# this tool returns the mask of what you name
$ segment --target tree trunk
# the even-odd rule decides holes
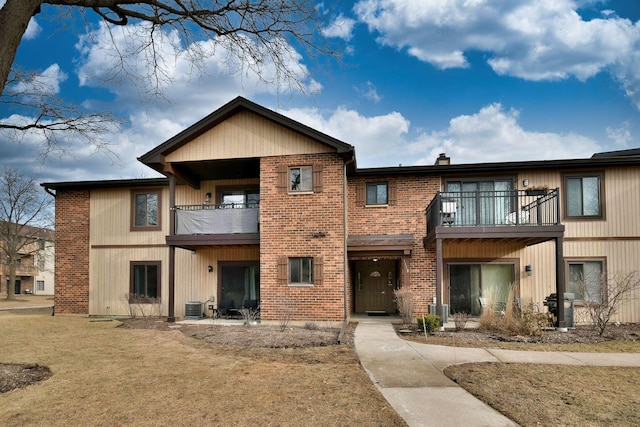
[[[13,64],[18,47],[25,32],[32,16],[37,12],[44,0],[7,0],[0,10],[0,93],[3,93],[5,88],[10,71]]]
[[[11,260],[9,264],[9,274],[7,286],[7,300],[16,300],[15,293],[16,270],[16,265],[14,261],[15,260]]]

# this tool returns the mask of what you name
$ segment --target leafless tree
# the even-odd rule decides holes
[[[602,274],[595,278],[587,278],[587,280],[579,280],[578,283],[579,290],[584,299],[583,303],[592,324],[601,337],[610,323],[613,317],[623,305],[640,299],[640,274],[636,271],[626,273],[616,273],[609,276]],[[590,283],[595,283],[599,286],[588,285]]]
[[[51,210],[52,198],[39,188],[34,177],[25,177],[17,169],[5,168],[0,176],[0,254],[8,267],[9,284],[7,288],[7,300],[15,299],[14,284],[16,280],[16,272],[21,263],[21,258],[38,252],[40,248],[39,241],[50,238]]]
[[[95,135],[118,123],[118,119],[111,114],[91,114],[65,104],[47,92],[41,97],[41,88],[34,87],[34,74],[17,69],[14,65],[16,53],[31,18],[39,13],[43,7],[58,7],[61,24],[70,17],[81,13],[88,22],[91,14],[100,18],[110,32],[112,41],[115,47],[114,29],[144,24],[145,30],[137,32],[130,51],[116,50],[116,65],[109,71],[117,78],[133,77],[127,69],[127,58],[140,54],[145,58],[146,81],[161,96],[163,86],[170,78],[163,70],[162,39],[169,29],[178,36],[192,65],[201,69],[207,58],[215,54],[216,48],[224,49],[230,56],[229,60],[241,64],[239,70],[250,70],[271,84],[285,81],[303,91],[305,86],[295,60],[298,48],[311,56],[326,54],[335,58],[335,50],[330,49],[325,39],[319,38],[322,13],[315,2],[308,0],[37,0],[7,0],[0,10],[0,85],[1,101],[34,111],[35,120],[31,122],[4,122],[0,127],[12,129],[19,133],[28,130],[40,130],[52,147],[56,147],[54,134],[74,132],[95,142]],[[264,71],[268,67],[275,67],[275,75],[266,79]],[[200,41],[213,41],[207,47]],[[15,88],[29,88],[26,93]]]

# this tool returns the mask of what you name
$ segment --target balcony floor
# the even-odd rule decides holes
[[[184,235],[174,235],[166,236],[166,245],[179,247],[185,249],[196,250],[205,247],[234,246],[260,245],[260,233],[237,233],[235,234],[206,234]]]
[[[534,226],[530,225],[512,226],[508,225],[490,226],[437,226],[424,238],[423,242],[425,248],[432,244],[438,239],[449,240],[453,240],[460,243],[478,243],[490,240],[494,243],[513,244],[528,246],[563,237],[565,228],[564,225],[550,225]]]

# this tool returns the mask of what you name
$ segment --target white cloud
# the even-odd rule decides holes
[[[389,166],[400,160],[403,154],[402,147],[406,144],[405,139],[411,123],[398,112],[393,112],[379,116],[367,117],[354,110],[340,107],[329,113],[327,118],[319,109],[292,109],[281,112],[283,114],[356,147],[357,160],[360,167],[383,166]]]
[[[366,99],[375,103],[379,103],[383,98],[379,95],[375,86],[372,82],[368,81],[365,84],[355,90],[358,94]]]
[[[571,0],[444,0],[425,2],[409,0],[361,0],[353,7],[358,19],[378,34],[378,41],[383,44],[406,50],[411,55],[442,69],[469,66],[465,52],[480,51],[489,53],[487,61],[496,73],[534,81],[563,79],[574,77],[583,81],[605,70],[613,69],[613,74],[640,110],[640,76],[637,72],[640,61],[638,57],[640,42],[640,23],[635,24],[604,10],[600,19],[584,20],[577,12],[578,6],[597,2],[578,2]]]
[[[349,42],[353,35],[352,31],[356,21],[350,18],[346,18],[343,14],[339,14],[327,27],[322,30],[322,34],[326,37],[333,38],[339,38]]]
[[[608,138],[612,141],[619,147],[623,148],[628,146],[628,143],[632,141],[633,139],[630,128],[630,122],[624,122],[617,128],[607,127],[605,131]]]
[[[110,133],[108,151],[100,151],[86,141],[69,136],[60,141],[65,156],[49,156],[43,169],[41,153],[46,145],[41,133],[31,132],[21,135],[20,151],[12,150],[12,157],[19,158],[23,167],[43,171],[43,180],[54,181],[126,178],[155,175],[152,171],[135,159],[239,95],[258,100],[262,95],[271,99],[282,94],[296,93],[299,89],[287,76],[279,75],[273,62],[266,55],[260,65],[260,74],[250,67],[250,61],[242,62],[221,45],[215,46],[209,42],[195,43],[185,48],[174,32],[156,32],[159,41],[154,48],[162,55],[157,68],[164,80],[156,82],[147,74],[147,62],[155,59],[141,47],[142,36],[149,30],[143,25],[114,28],[110,34],[105,24],[81,37],[76,47],[82,54],[76,62],[80,85],[106,89],[114,95],[109,100],[87,99],[81,104],[90,111],[109,111],[128,117],[128,125]],[[302,60],[302,56],[289,45],[274,39],[272,47],[280,50],[283,65],[288,66],[292,74],[288,76],[298,80],[306,91],[312,92],[321,90],[320,84],[311,78]],[[60,92],[60,83],[67,77],[55,63],[27,84],[12,90],[46,88],[52,95]],[[189,55],[197,52],[204,53],[202,73],[192,65]],[[14,116],[1,119],[7,122],[20,123],[34,120],[28,117]],[[3,131],[0,135],[0,141],[13,139],[17,136]],[[163,96],[154,99],[152,95],[159,88]]]
[[[447,129],[415,135],[408,120],[401,113],[393,112],[383,115],[367,117],[356,111],[342,107],[330,112],[313,109],[292,109],[282,113],[356,147],[358,167],[382,167],[399,165],[432,165],[440,153],[447,153],[455,164],[477,163],[590,157],[595,152],[603,151],[602,147],[590,138],[573,133],[565,134],[525,130],[519,123],[519,113],[515,110],[505,111],[501,104],[490,104],[474,114],[457,116],[451,119]]]
[[[565,134],[524,130],[518,122],[519,114],[516,110],[505,111],[500,103],[496,103],[485,107],[475,114],[458,116],[450,120],[447,130],[421,135],[409,145],[409,151],[418,157],[417,164],[432,164],[439,154],[445,152],[452,159],[452,163],[476,163],[589,157],[596,152],[601,151],[600,145],[590,138],[573,133]]]
[[[224,38],[197,42],[185,47],[175,31],[154,30],[155,44],[152,49],[145,44],[149,37],[150,28],[146,24],[132,25],[121,27],[109,27],[103,23],[97,29],[82,37],[76,47],[81,51],[82,57],[78,73],[81,84],[99,86],[109,82],[109,89],[122,98],[160,93],[173,100],[186,95],[203,96],[202,90],[208,79],[212,86],[240,91],[250,95],[256,93],[283,93],[305,91],[313,93],[321,89],[320,84],[311,78],[301,56],[293,47],[282,40],[274,39],[267,48],[256,48],[260,56],[256,58],[240,58],[238,49],[228,48],[234,43]],[[277,51],[277,60],[270,55]],[[198,92],[190,93],[190,86]],[[244,39],[248,45],[253,43],[248,39]]]
[[[61,70],[58,64],[52,64],[41,73],[33,76],[30,80],[17,83],[8,88],[10,92],[16,94],[21,94],[27,96],[40,94],[45,95],[57,95],[60,91],[60,84],[68,78],[68,75]]]

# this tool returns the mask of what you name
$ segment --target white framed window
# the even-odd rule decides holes
[[[37,280],[36,285],[37,292],[38,291],[44,291],[45,289],[45,282],[42,280]]]

